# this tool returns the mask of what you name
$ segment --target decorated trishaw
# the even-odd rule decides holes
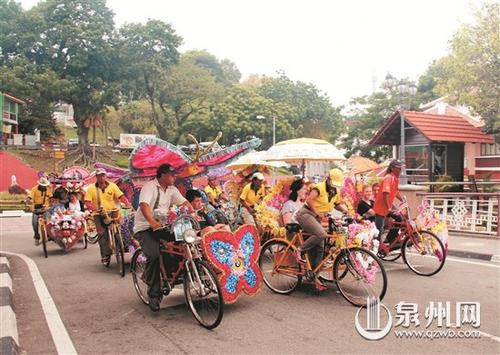
[[[82,187],[85,181],[90,175],[87,169],[77,166],[65,169],[61,175],[49,174],[49,178],[54,188],[53,195],[50,200],[50,207],[40,214],[39,221],[39,234],[45,257],[48,257],[47,248],[48,241],[53,241],[66,253],[81,241],[83,248],[87,248],[87,241],[85,237],[87,232],[86,219],[88,213],[84,212],[83,204],[80,203],[82,191]],[[75,195],[74,204],[77,208],[72,208],[73,205],[69,199],[68,195]]]
[[[188,156],[178,147],[160,139],[146,139],[135,148],[129,159],[129,172],[119,179],[118,185],[137,209],[138,195],[143,184],[156,176],[156,168],[163,163],[169,163],[176,171],[176,185],[183,194],[194,186],[200,186],[208,174],[220,178],[232,173],[224,167],[243,154],[244,154],[260,145],[260,139],[255,139],[218,150],[211,150],[220,137],[220,134],[209,147],[203,149],[198,143],[195,138],[191,137],[197,147],[194,156]],[[256,263],[260,250],[259,235],[254,226],[240,226],[236,223],[231,231],[214,231],[201,236],[198,230],[199,252],[216,273],[224,303],[234,302],[241,293],[254,294],[259,289],[262,278]],[[132,212],[121,220],[121,230],[127,250],[134,253],[132,271],[136,289],[143,302],[148,302],[144,297],[142,276],[145,258],[140,256],[141,252],[139,241],[135,240],[133,235],[134,213]],[[208,206],[206,213],[218,222],[229,223],[235,211],[231,201],[225,201],[220,207]],[[189,211],[173,207],[163,218],[167,229],[172,228],[177,220],[189,218]],[[178,240],[174,240],[163,246],[169,250],[177,250],[183,242],[182,236],[178,236]],[[180,282],[172,279],[172,283]]]

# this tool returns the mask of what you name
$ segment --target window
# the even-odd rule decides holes
[[[17,121],[17,105],[16,103],[6,99],[4,108],[3,117],[5,119],[7,119],[18,122]]]
[[[425,146],[405,146],[405,157],[406,169],[408,173],[412,172],[412,174],[426,174],[428,169],[428,148],[425,144]]]
[[[481,146],[481,156],[494,155],[500,155],[500,144],[488,144],[482,143]]]
[[[447,145],[437,144],[432,146],[432,169],[433,175],[446,175],[447,171]]]

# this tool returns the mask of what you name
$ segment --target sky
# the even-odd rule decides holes
[[[449,50],[448,42],[462,23],[471,22],[473,10],[480,6],[480,0],[139,0],[107,0],[107,5],[115,14],[115,23],[119,26],[125,23],[144,22],[151,18],[170,23],[183,40],[181,51],[193,49],[205,49],[221,59],[226,58],[236,63],[244,79],[252,74],[274,75],[279,69],[292,79],[311,83],[327,94],[334,105],[346,105],[352,97],[370,94],[374,87],[379,87],[388,72],[399,78],[408,77],[414,81],[423,73],[431,62],[447,54]],[[38,0],[20,0],[26,10],[35,4]]]

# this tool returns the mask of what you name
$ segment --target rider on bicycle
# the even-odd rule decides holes
[[[135,218],[134,233],[136,239],[141,241],[141,246],[143,251],[146,256],[146,281],[149,286],[148,292],[150,309],[155,312],[160,309],[161,285],[161,279],[159,262],[160,252],[160,237],[154,232],[162,228],[161,224],[155,217],[166,213],[173,205],[189,207],[189,202],[185,199],[174,185],[175,181],[174,169],[168,164],[163,164],[158,167],[155,179],[148,182],[143,186],[140,192],[139,203],[139,208],[136,213]]]
[[[117,185],[107,180],[107,172],[103,169],[96,169],[96,183],[89,186],[84,197],[85,204],[87,209],[96,212],[109,211],[117,209],[117,200],[124,204],[128,208],[130,208],[130,203],[123,193],[118,187]],[[107,229],[102,216],[97,214],[94,218],[97,232],[99,236],[99,243],[101,255],[101,261],[104,265],[108,264],[112,253],[107,236]]]
[[[402,221],[402,217],[391,210],[396,197],[399,201],[404,201],[399,191],[399,176],[404,165],[403,163],[397,160],[392,160],[389,165],[385,176],[380,187],[380,191],[376,197],[373,208],[375,215],[375,222],[376,226],[379,231],[379,240],[382,242],[381,238],[384,230],[385,221],[386,217],[390,217],[394,219],[398,222]],[[398,232],[398,228],[393,228],[389,232],[385,241],[383,242],[391,243],[397,236]]]
[[[43,210],[49,207],[49,201],[52,195],[52,191],[49,180],[46,177],[42,176],[39,180],[36,186],[31,189],[28,197],[27,204],[31,204],[31,210],[33,211],[32,218],[32,225],[34,233],[34,237],[35,245],[39,245],[40,241],[40,237],[38,229],[38,220],[39,216]]]
[[[327,214],[331,212],[334,208],[342,212],[347,213],[348,209],[341,201],[340,188],[343,184],[344,175],[340,169],[334,168],[329,171],[329,174],[325,181],[318,183],[313,186],[304,206],[297,211],[296,218],[301,227],[305,232],[311,234],[301,247],[297,248],[296,257],[298,261],[304,263],[306,262],[302,255],[305,251],[309,252],[312,269],[317,268],[323,257],[323,242],[328,235],[327,232],[321,223],[322,218]],[[317,290],[322,291],[326,289],[326,285],[315,275],[315,286]]]

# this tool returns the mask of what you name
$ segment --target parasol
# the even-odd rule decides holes
[[[345,157],[341,151],[327,141],[310,138],[300,138],[280,142],[270,148],[266,153],[265,160],[280,160],[288,162],[290,161],[311,160],[323,160],[327,161],[338,160],[345,160]]]
[[[355,156],[355,155],[346,160],[346,164],[347,170],[351,172],[353,174],[360,174],[364,173],[380,168],[379,164],[367,158],[360,156]]]
[[[232,170],[240,170],[248,168],[250,166],[259,166],[271,168],[277,168],[286,167],[289,165],[283,161],[267,161],[263,159],[266,154],[265,150],[259,152],[252,152],[240,157],[235,161],[227,165],[226,167]]]
[[[299,138],[280,142],[270,148],[266,153],[263,159],[270,161],[284,161],[288,163],[298,163],[302,165],[302,172],[305,177],[305,163],[311,161],[323,161],[328,162],[345,161],[345,157],[341,151],[327,141],[310,138]]]

